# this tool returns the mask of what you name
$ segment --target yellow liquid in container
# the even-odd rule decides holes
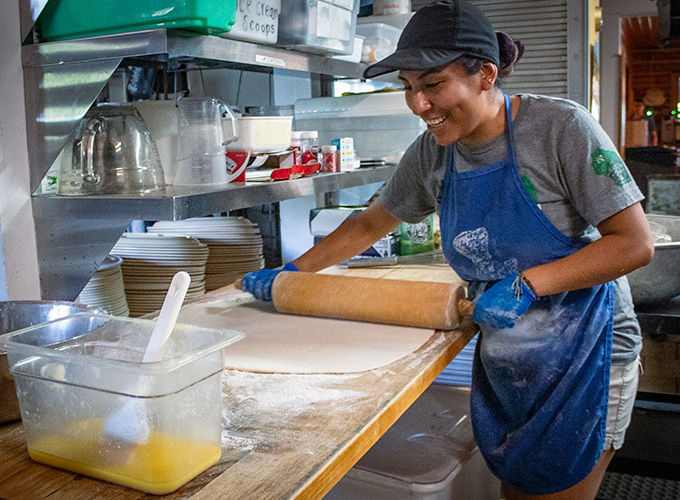
[[[38,440],[29,447],[29,455],[35,461],[92,477],[106,480],[157,495],[167,494],[176,490],[218,461],[221,455],[221,448],[213,443],[199,442],[190,438],[151,431],[148,442],[140,444],[130,443],[111,439],[103,434],[103,422],[99,420],[87,420],[74,423],[65,434],[46,437]]]

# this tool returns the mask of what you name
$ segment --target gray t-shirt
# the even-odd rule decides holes
[[[607,218],[644,198],[607,134],[585,108],[569,100],[520,93],[520,107],[513,121],[513,140],[520,175],[531,196],[555,227],[570,238],[589,241],[600,236],[594,228]],[[483,145],[471,147],[457,143],[452,146],[438,146],[431,134],[425,132],[408,148],[394,174],[381,193],[380,201],[390,213],[401,220],[415,223],[439,209],[439,199],[451,148],[455,148],[455,167],[457,171],[468,171],[500,161],[507,156],[507,133],[501,134]],[[641,348],[641,334],[634,312],[628,284],[625,277],[615,281],[616,302],[613,355],[612,362],[618,365],[634,362]]]

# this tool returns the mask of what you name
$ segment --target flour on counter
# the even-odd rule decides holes
[[[332,375],[260,374],[256,373],[227,370],[223,375],[222,445],[244,451],[269,449],[274,441],[280,443],[282,433],[291,432],[291,436],[302,426],[311,429],[324,427],[310,417],[312,410],[338,416],[352,412],[354,407],[369,396],[359,391],[343,388],[342,384],[360,376],[355,374]]]

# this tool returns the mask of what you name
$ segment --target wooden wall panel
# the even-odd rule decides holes
[[[677,100],[677,76],[680,72],[680,40],[673,40],[664,44],[660,43],[659,38],[658,18],[654,16],[640,16],[623,19],[621,29],[622,43],[626,53],[628,64],[628,87],[631,91],[628,104],[635,100],[642,100],[649,90],[659,89],[664,93],[667,99],[666,103],[658,110],[663,113],[675,107]]]

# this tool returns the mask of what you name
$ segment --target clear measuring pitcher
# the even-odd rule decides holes
[[[223,101],[210,97],[184,97],[179,100],[177,166],[177,170],[173,184],[178,185],[215,185],[226,184],[237,176],[227,171],[226,144],[237,140],[236,120],[229,108]]]

